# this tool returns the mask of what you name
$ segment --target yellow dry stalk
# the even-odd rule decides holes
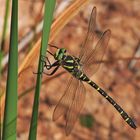
[[[51,30],[49,42],[50,44],[56,36],[65,25],[76,15],[79,11],[89,0],[77,0],[75,1],[60,15],[53,23],[51,27]],[[32,49],[28,54],[21,65],[20,65],[18,73],[19,74],[25,69],[29,67],[32,67],[33,66],[33,62],[36,62],[38,60],[39,52],[41,44],[41,38],[40,38]]]
[[[4,105],[5,98],[4,94],[5,96],[4,92],[5,94],[4,90],[0,90],[0,128],[2,126],[2,122],[1,121],[3,120],[4,110]]]

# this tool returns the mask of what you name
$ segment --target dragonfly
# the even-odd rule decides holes
[[[81,49],[78,57],[73,56],[68,54],[65,48],[58,48],[57,46],[51,45],[50,46],[55,48],[57,49],[55,53],[54,54],[49,51],[46,52],[50,53],[54,58],[55,62],[51,64],[51,63],[48,58],[49,57],[43,56],[47,59],[42,58],[41,61],[43,65],[43,69],[42,72],[50,76],[54,74],[59,68],[59,67],[63,67],[65,70],[71,74],[71,76],[67,83],[66,88],[63,95],[56,106],[53,113],[53,120],[55,121],[62,116],[65,116],[66,122],[65,128],[66,136],[70,134],[77,120],[81,110],[83,107],[85,100],[86,91],[85,87],[83,83],[85,82],[96,90],[111,104],[114,106],[114,107],[125,121],[130,126],[136,130],[136,126],[134,122],[130,116],[123,110],[121,106],[116,103],[107,93],[94,82],[89,78],[99,69],[100,63],[98,63],[102,60],[108,45],[109,40],[111,35],[111,31],[108,29],[104,32],[103,33],[100,38],[94,46],[94,47],[89,48],[90,44],[94,44],[93,43],[95,39],[95,35],[96,13],[96,8],[95,6],[92,10],[89,23],[87,34],[84,42]],[[53,68],[53,70],[49,73],[45,73],[44,70],[45,69],[49,70]]]

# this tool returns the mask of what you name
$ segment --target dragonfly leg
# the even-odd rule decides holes
[[[59,64],[59,61],[55,61],[52,65],[51,62],[49,61],[48,57],[42,56],[42,60],[41,60],[43,64],[43,71],[42,71],[45,74],[50,76],[50,75],[53,75],[57,70],[59,68],[60,64]],[[49,73],[44,72],[44,68],[46,68],[47,70],[50,70],[52,67],[55,67],[54,70],[50,74]],[[47,65],[47,62],[49,63],[49,65]],[[44,60],[45,57],[46,61]],[[47,61],[47,62],[46,61]]]
[[[59,67],[60,66],[59,61],[54,62],[52,65],[51,63],[49,67],[46,66],[48,65],[44,65],[44,69],[45,67],[48,71],[49,70],[53,67],[56,67],[54,69],[50,74],[43,71],[43,73],[50,76],[54,74],[57,70]]]
[[[53,75],[58,69],[60,66],[61,65],[56,66],[55,68],[50,74],[48,73],[42,72],[45,74],[49,76]]]
[[[43,65],[43,67],[46,67],[46,69],[50,69],[50,68],[52,64],[50,62],[48,58],[48,57],[45,56],[41,56],[41,61]],[[47,65],[47,62],[49,63],[49,64]],[[44,59],[46,59],[45,61]],[[48,61],[46,62],[46,61]]]
[[[51,75],[52,75],[56,72],[59,67],[60,66],[59,61],[55,61],[52,65],[51,63],[48,58],[49,57],[43,56],[41,56],[41,59],[42,67],[41,71],[37,73],[33,72],[35,74],[42,74],[43,73],[50,76]],[[48,73],[44,72],[44,69],[50,70],[52,67],[56,67],[54,69],[51,73]],[[48,65],[47,63],[48,61]],[[45,61],[45,59],[46,59],[46,60]]]
[[[54,45],[50,44],[47,44],[51,47],[55,47],[54,48],[58,49],[58,47]]]
[[[44,70],[43,71],[44,67],[43,66],[40,72],[33,72],[33,74],[42,74],[42,73]]]
[[[41,57],[42,68],[41,68],[41,71],[36,73],[36,72],[33,72],[34,74],[42,74],[44,72],[44,68],[46,68],[48,70],[51,68],[52,64],[50,62],[48,58],[48,57],[42,55]],[[46,61],[44,60],[45,57]],[[47,62],[50,64],[47,64]],[[46,61],[48,61],[46,62]]]
[[[51,52],[47,50],[48,53],[54,57],[54,53],[53,55]]]
[[[40,72],[33,72],[33,74],[42,74],[44,70],[44,66],[45,64],[47,68],[47,66],[46,61],[41,61],[42,65],[41,70]]]
[[[47,61],[41,61],[45,64],[43,64],[44,68],[47,68],[45,69],[49,70],[53,67],[59,66],[59,64],[60,66],[59,61],[55,61],[52,65],[50,62],[48,58],[47,59],[47,60],[49,64],[48,66],[46,62]]]

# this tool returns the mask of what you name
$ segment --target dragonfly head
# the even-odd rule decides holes
[[[62,59],[66,52],[66,49],[64,48],[59,48],[61,49],[57,49],[56,53],[54,54],[54,58],[57,60],[62,60]]]

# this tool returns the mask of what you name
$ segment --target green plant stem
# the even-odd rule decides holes
[[[43,30],[41,46],[40,52],[40,56],[38,68],[38,73],[40,73],[41,70],[43,66],[42,65],[41,60],[40,62],[42,54],[44,57],[45,55],[49,38],[51,23],[52,23],[53,13],[55,5],[55,0],[45,0],[45,10],[44,19]],[[32,116],[29,135],[29,140],[36,140],[37,130],[37,125],[38,111],[39,101],[39,97],[41,85],[41,74],[39,74],[37,76],[37,80],[36,84],[34,100]]]
[[[17,48],[18,42],[18,0],[12,0],[12,7],[11,24],[10,41],[9,55],[8,70],[7,82],[6,89],[5,105],[4,114],[3,130],[2,135],[2,140],[16,140],[16,129],[17,111],[17,83],[18,65],[18,46]]]

